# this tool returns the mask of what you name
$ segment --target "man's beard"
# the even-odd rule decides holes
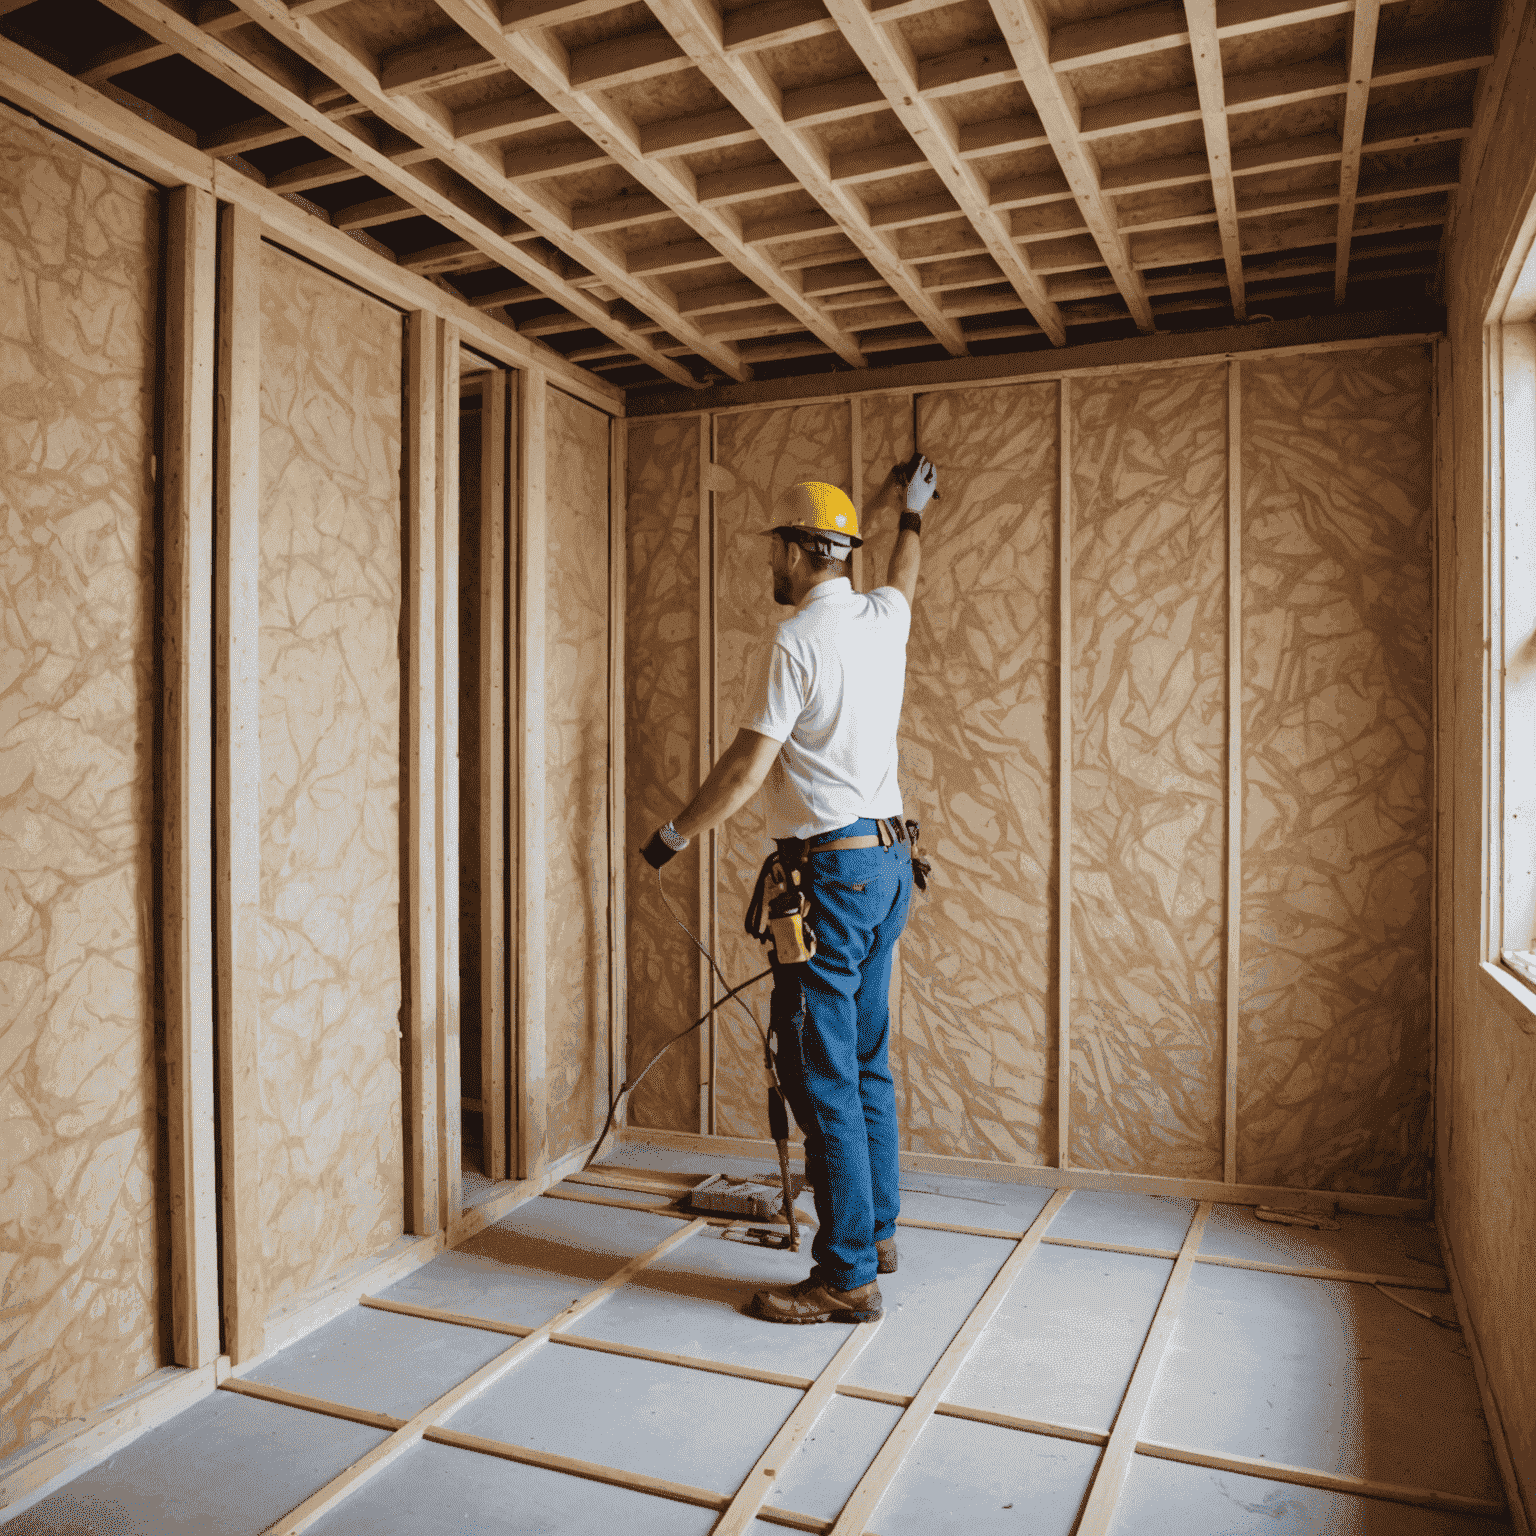
[[[776,604],[783,606],[793,606],[792,588],[788,572],[774,574],[773,583],[773,597]]]

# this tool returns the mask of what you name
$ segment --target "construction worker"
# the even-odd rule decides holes
[[[805,1157],[818,1219],[810,1277],[793,1287],[758,1292],[750,1308],[757,1317],[787,1323],[870,1320],[883,1314],[876,1275],[898,1267],[894,1231],[899,1208],[896,1105],[888,1057],[888,993],[893,947],[905,925],[913,877],[912,855],[902,825],[896,739],[904,689],[905,654],[919,569],[922,514],[936,487],[935,468],[919,458],[908,480],[907,504],[883,586],[865,595],[854,592],[847,570],[851,551],[861,544],[856,510],[843,491],[822,482],[802,482],[787,492],[768,535],[774,601],[792,609],[761,658],[743,727],[687,807],[641,850],[657,869],[701,834],[730,817],[766,785],[767,826],[781,856],[798,860],[807,877],[815,954],[805,964],[776,964],[771,1012],[779,1081],[805,1137]]]

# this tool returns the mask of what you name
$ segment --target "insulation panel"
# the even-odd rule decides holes
[[[400,847],[401,686],[401,321],[397,312],[270,246],[262,247],[261,602],[261,1182],[268,1292],[274,1307],[384,1246],[402,1232],[404,1179],[399,1029],[401,1004]]]
[[[608,809],[607,796],[608,711],[609,417],[559,391],[548,390],[548,489],[546,761],[548,964],[546,1032],[549,1157],[553,1159],[599,1134],[607,1109],[609,1085]]]
[[[0,118],[0,705],[0,1122],[0,1293],[7,1315],[0,1351],[0,1456],[111,1398],[165,1362],[165,1194],[156,1192],[158,1082],[154,996],[155,448],[161,238],[158,190],[42,129]]]
[[[1424,1193],[1429,1151],[1431,861],[1430,746],[1431,634],[1431,363],[1422,348],[1267,359],[1243,367],[1244,743],[1240,1180],[1409,1195]]]

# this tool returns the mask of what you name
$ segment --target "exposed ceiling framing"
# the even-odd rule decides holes
[[[157,121],[341,229],[622,386],[691,384],[1070,344],[1145,331],[1393,304],[1422,297],[1434,271],[1480,68],[1490,61],[1491,0],[1166,0],[1125,8],[1104,0],[464,0],[0,0],[0,30],[116,100],[153,109]]]

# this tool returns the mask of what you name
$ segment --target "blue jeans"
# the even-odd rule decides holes
[[[841,1291],[863,1286],[877,1276],[875,1243],[893,1235],[899,1208],[897,1127],[894,1087],[888,1061],[889,1022],[888,993],[894,944],[905,926],[913,886],[909,844],[810,854],[812,924],[818,951],[808,964],[777,973],[770,1014],[778,1036],[779,1074],[792,1112],[805,1133],[806,1170],[813,1189],[819,1228],[812,1247],[813,1277]],[[872,834],[876,824],[865,818],[826,836],[831,839]]]

